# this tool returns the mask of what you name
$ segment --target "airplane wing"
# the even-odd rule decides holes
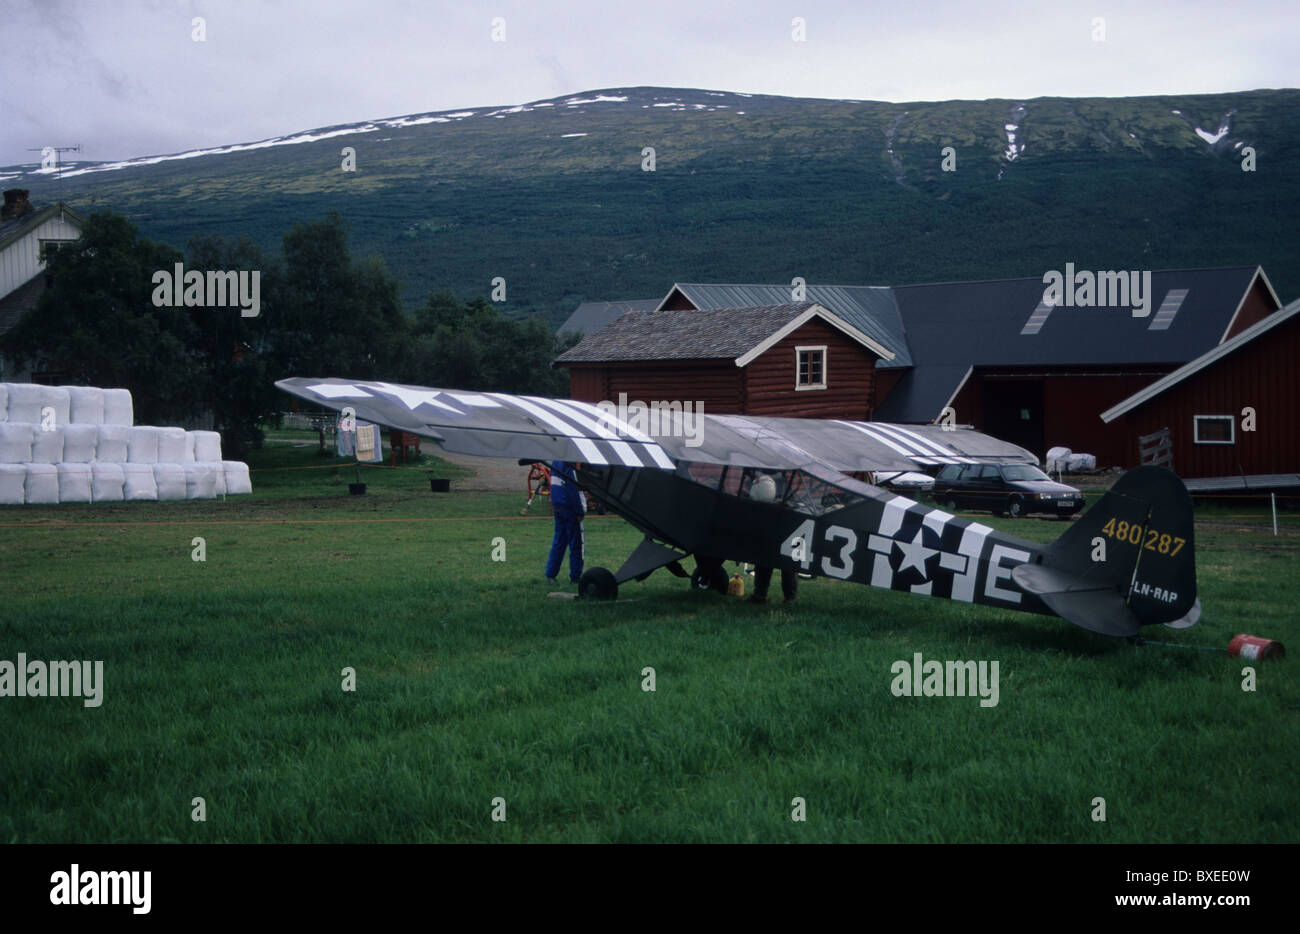
[[[822,464],[840,471],[914,470],[949,463],[1002,462],[1037,463],[1037,458],[1027,450],[967,429],[945,430],[937,426],[908,426],[869,422],[684,413],[681,409],[623,414],[585,402],[499,393],[436,389],[377,381],[298,377],[277,381],[276,387],[315,404],[340,411],[350,407],[357,418],[431,438],[450,452],[517,459],[553,460],[672,470],[683,461],[783,470]]]

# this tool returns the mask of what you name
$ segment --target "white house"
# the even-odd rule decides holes
[[[44,274],[46,256],[49,249],[78,239],[85,220],[61,202],[37,209],[29,202],[27,189],[11,189],[4,191],[4,206],[0,211],[0,336],[10,330],[37,302],[46,285]],[[12,364],[0,358],[0,378],[8,380],[26,380],[31,374],[12,372]]]

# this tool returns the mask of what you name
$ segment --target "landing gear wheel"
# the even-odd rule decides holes
[[[1006,514],[1012,518],[1021,518],[1024,514],[1024,505],[1023,498],[1018,495],[1013,495],[1008,501],[1006,509]]]
[[[728,578],[722,563],[699,563],[691,576],[692,588],[699,590],[712,590],[725,594],[728,586]]]
[[[617,598],[618,585],[613,573],[602,567],[594,567],[585,571],[579,582],[578,594],[581,599],[611,600]]]

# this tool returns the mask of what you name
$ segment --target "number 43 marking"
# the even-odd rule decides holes
[[[840,579],[848,579],[853,573],[853,552],[857,544],[857,536],[853,530],[833,524],[825,529],[825,540],[828,545],[842,541],[837,555],[827,554],[821,558],[821,571],[828,576]],[[806,571],[812,566],[813,558],[808,543],[815,532],[814,521],[805,519],[781,545],[780,553],[796,562]]]

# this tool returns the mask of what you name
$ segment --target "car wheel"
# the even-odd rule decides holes
[[[580,580],[578,592],[580,598],[603,600],[611,600],[617,598],[618,585],[613,573],[602,567],[594,567],[585,571]]]
[[[1013,518],[1018,518],[1024,515],[1024,502],[1022,497],[1018,495],[1013,495],[1008,501],[1006,509],[1006,514]]]

